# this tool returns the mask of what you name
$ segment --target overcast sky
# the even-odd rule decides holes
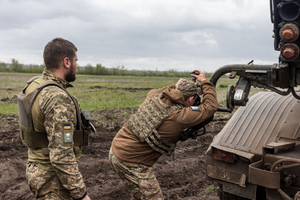
[[[254,59],[254,64],[272,64],[277,62],[279,53],[273,49],[272,26],[270,19],[269,0],[50,0],[0,0],[0,62],[10,63],[13,57],[23,64],[43,64],[42,57],[44,46],[55,37],[60,37],[70,40],[78,47],[78,62],[80,66],[101,64],[108,68],[120,66],[125,66],[126,69],[153,70],[168,70],[187,71],[199,69],[209,73],[224,65],[231,64],[245,64]]]

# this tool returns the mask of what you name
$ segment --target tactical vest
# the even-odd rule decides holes
[[[82,126],[82,121],[81,119],[79,105],[76,98],[71,95],[60,85],[53,81],[47,81],[40,78],[37,76],[29,80],[27,84],[21,93],[17,96],[17,100],[19,111],[19,115],[20,135],[22,142],[27,146],[34,149],[41,148],[48,148],[48,142],[46,130],[45,132],[38,132],[34,130],[34,127],[31,110],[34,102],[37,96],[42,89],[48,86],[56,86],[60,88],[66,92],[70,97],[74,103],[76,110],[76,115],[77,122],[76,128],[73,135],[74,146],[80,146],[87,145],[85,143],[87,135],[86,136]],[[32,92],[25,94],[25,92],[28,87],[35,79],[39,84],[36,89]]]
[[[142,105],[136,113],[132,115],[128,121],[128,126],[132,131],[139,139],[142,142],[147,142],[149,146],[151,146],[154,150],[159,152],[165,155],[170,155],[174,152],[176,144],[167,141],[161,137],[157,131],[157,129],[170,114],[175,111],[183,108],[183,106],[179,104],[173,106],[169,106],[164,103],[161,99],[164,93],[161,93],[151,98]]]

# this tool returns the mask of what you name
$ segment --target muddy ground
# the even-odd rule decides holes
[[[214,136],[223,128],[228,118],[216,115],[214,121],[207,125],[206,134],[193,139],[189,139],[184,142],[178,142],[174,157],[162,156],[153,167],[156,175],[166,199],[175,199],[194,200],[198,199],[209,200],[217,200],[217,185],[206,177],[205,158],[205,153]],[[108,160],[108,153],[112,139],[134,110],[129,108],[120,110],[105,110],[92,112],[91,115],[97,120],[92,120],[97,130],[97,134],[91,136],[91,144],[85,148],[79,166],[84,178],[89,196],[93,199],[114,200],[123,200],[130,199],[129,195],[126,191],[124,185],[112,169]],[[25,165],[27,158],[27,149],[22,143],[19,138],[18,116],[12,115],[0,115],[0,199],[11,200],[25,200],[34,199],[27,184],[25,173]]]

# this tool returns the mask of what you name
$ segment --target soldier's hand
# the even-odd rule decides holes
[[[198,73],[196,74],[191,74],[191,76],[196,78],[199,82],[201,82],[205,80],[206,80],[205,73],[199,70],[194,70],[194,72]]]

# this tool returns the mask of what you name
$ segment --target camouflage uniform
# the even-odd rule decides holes
[[[171,155],[174,151],[175,146],[180,137],[183,130],[187,128],[192,127],[210,118],[218,108],[218,102],[216,96],[216,91],[214,85],[205,79],[201,83],[201,88],[203,95],[203,100],[201,105],[197,106],[184,107],[186,101],[185,97],[192,97],[200,92],[192,82],[181,81],[179,86],[172,85],[162,88],[150,90],[144,102],[136,113],[131,116],[130,118],[118,132],[112,142],[110,153],[110,162],[113,168],[124,182],[127,189],[136,199],[163,199],[161,189],[152,170],[152,166],[162,154],[167,155]]]
[[[163,200],[162,192],[158,182],[153,172],[152,168],[142,164],[125,162],[116,158],[113,153],[110,148],[109,157],[110,162],[113,168],[120,177],[124,183],[127,190],[132,194],[135,199],[140,199]]]
[[[26,172],[26,176],[31,190],[36,198],[41,199],[79,199],[85,196],[86,192],[86,187],[84,183],[83,178],[78,168],[78,161],[81,155],[81,147],[77,146],[74,146],[73,137],[73,133],[76,128],[77,123],[77,113],[74,101],[66,91],[56,86],[47,86],[41,90],[33,104],[31,111],[33,122],[34,130],[43,134],[47,134],[48,143],[48,148],[28,148],[28,158]],[[64,88],[71,87],[73,86],[71,84],[48,71],[45,69],[40,79],[44,81],[54,81]],[[35,81],[33,81],[26,90],[26,94],[34,91],[39,84]],[[66,129],[68,129],[67,135],[66,133]]]

